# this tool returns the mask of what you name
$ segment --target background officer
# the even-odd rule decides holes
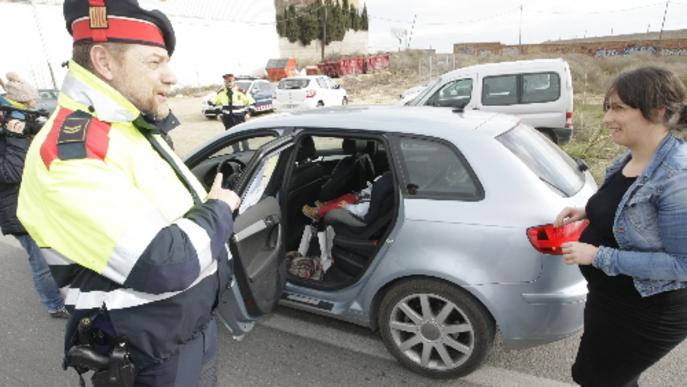
[[[222,120],[226,131],[236,125],[245,121],[246,115],[249,111],[248,108],[255,103],[254,99],[240,91],[235,83],[235,78],[233,74],[224,74],[223,77],[225,87],[218,93],[213,102],[216,105],[222,105]]]

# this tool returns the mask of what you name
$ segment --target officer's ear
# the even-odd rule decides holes
[[[119,58],[116,58],[110,50],[103,45],[97,44],[91,47],[89,55],[92,66],[95,73],[106,81],[112,81],[115,76],[116,71],[120,64]]]

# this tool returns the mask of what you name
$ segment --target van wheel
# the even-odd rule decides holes
[[[555,144],[558,144],[558,139],[554,132],[553,131],[549,129],[543,128],[542,129],[538,128],[537,130],[538,130],[543,134],[550,140]]]
[[[495,334],[495,325],[492,318],[482,305],[466,292],[458,287],[438,280],[408,280],[394,287],[385,295],[380,305],[379,324],[381,337],[387,348],[400,363],[413,371],[426,376],[437,378],[449,378],[465,376],[481,366],[492,347]]]

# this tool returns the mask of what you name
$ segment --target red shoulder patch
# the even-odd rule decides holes
[[[111,127],[109,123],[101,121],[93,117],[89,121],[86,131],[85,142],[83,145],[86,151],[86,157],[96,159],[104,160],[106,156],[109,145],[109,131]],[[40,154],[45,166],[49,169],[52,162],[59,157],[58,139],[65,125],[66,119],[75,111],[61,107],[58,111],[50,131],[40,149]]]

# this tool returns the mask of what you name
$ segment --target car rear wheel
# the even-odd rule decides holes
[[[319,107],[324,107],[324,102],[322,101],[318,101],[316,107],[321,108]]]
[[[344,106],[348,104],[348,101],[347,97],[343,97],[342,101],[342,105],[344,105]]]
[[[394,287],[385,295],[380,305],[379,321],[380,333],[387,348],[398,361],[415,372],[434,378],[447,378],[464,376],[477,369],[484,361],[493,344],[495,332],[495,325],[492,318],[482,305],[462,289],[448,283],[436,280],[408,280]]]

